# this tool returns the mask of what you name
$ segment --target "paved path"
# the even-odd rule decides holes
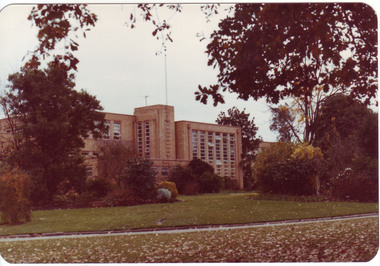
[[[191,232],[210,231],[214,231],[236,229],[242,229],[259,227],[288,225],[319,222],[332,221],[355,219],[359,219],[371,217],[378,217],[378,213],[367,213],[365,214],[360,214],[340,216],[317,218],[288,220],[276,221],[260,222],[241,224],[215,225],[186,226],[176,227],[167,227],[127,230],[98,231],[88,232],[49,233],[18,235],[0,236],[0,242],[9,242],[18,241],[37,240],[56,239],[69,238],[79,238],[88,237],[109,236],[131,235],[150,234],[158,234],[181,233]]]

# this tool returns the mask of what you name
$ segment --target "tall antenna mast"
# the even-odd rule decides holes
[[[168,105],[168,94],[167,77],[167,59],[166,44],[165,42],[166,40],[162,31],[163,30],[160,30],[162,42],[162,46],[164,49],[164,62],[165,80],[165,87],[166,101],[166,105]],[[158,13],[157,7],[158,6],[154,5],[156,13],[156,16],[159,23],[159,25],[163,25],[165,24],[165,20],[164,23],[164,24],[161,23]]]
[[[168,105],[168,94],[167,79],[167,59],[166,46],[164,43],[164,53],[165,69],[165,85],[166,101],[166,105]]]

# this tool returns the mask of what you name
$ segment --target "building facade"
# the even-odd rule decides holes
[[[102,139],[95,139],[91,135],[84,140],[85,145],[81,152],[85,159],[87,176],[91,178],[99,175],[97,160],[100,152],[100,148],[103,143],[109,141],[119,142],[133,147],[139,156],[150,159],[156,169],[158,181],[167,179],[171,169],[177,165],[186,166],[192,159],[197,158],[210,164],[218,175],[225,176],[235,179],[241,189],[244,187],[243,180],[243,173],[239,166],[242,151],[241,142],[241,127],[226,126],[188,121],[175,121],[174,116],[174,107],[166,105],[154,105],[139,108],[135,108],[133,115],[105,113],[105,119],[109,129],[107,133],[103,135]],[[6,125],[2,128],[6,131]]]

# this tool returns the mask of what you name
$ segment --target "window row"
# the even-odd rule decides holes
[[[216,173],[220,175],[229,176],[235,176],[235,134],[221,133],[217,132],[203,131],[192,130],[192,134],[191,138],[192,142],[192,157],[201,159],[203,161],[207,162],[212,165],[216,164]]]
[[[235,161],[235,134],[219,133],[215,132],[211,132],[192,130],[192,158],[199,158],[204,161],[213,162],[215,159],[217,163],[221,164],[223,159],[223,163],[227,163],[230,161]],[[206,141],[206,134],[207,136],[207,144]]]
[[[145,155],[145,158],[150,158],[150,126],[149,121],[144,121],[146,122],[138,122],[137,125],[137,146],[138,154],[141,156]]]
[[[111,125],[111,121],[107,121],[109,120],[105,121],[105,125],[108,130],[107,131],[103,136],[103,139],[110,139],[112,138],[116,140],[120,140],[121,138],[121,122],[119,121],[112,121],[112,127]]]

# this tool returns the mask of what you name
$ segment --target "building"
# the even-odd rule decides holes
[[[133,147],[139,155],[152,161],[157,172],[157,181],[164,180],[169,177],[170,169],[178,165],[186,166],[194,158],[198,158],[210,164],[218,175],[225,176],[235,179],[241,189],[244,187],[242,170],[239,166],[242,151],[241,132],[241,127],[226,126],[189,121],[175,121],[174,116],[174,107],[166,105],[155,105],[135,108],[133,115],[118,114],[112,113],[105,113],[105,119],[109,129],[107,133],[103,135],[102,139],[94,139],[91,134],[88,138],[84,139],[85,145],[82,150],[82,154],[85,159],[87,176],[90,178],[98,176],[97,159],[99,155],[101,145],[108,141],[119,142]],[[3,137],[10,137],[11,132],[7,119],[0,119],[0,135]]]
[[[87,165],[86,169],[88,177],[94,177],[98,175],[97,162],[97,158],[101,141],[113,140],[123,142],[134,147],[139,155],[143,157],[148,158],[152,161],[157,171],[157,180],[163,180],[168,178],[171,168],[177,165],[185,166],[194,158],[198,158],[208,163],[214,167],[216,173],[221,176],[227,176],[236,180],[240,188],[243,188],[243,173],[239,166],[242,151],[241,142],[241,127],[235,127],[189,121],[175,121],[174,116],[174,107],[166,105],[154,105],[145,107],[135,108],[133,115],[105,113],[106,122],[109,127],[109,132],[103,136],[102,140],[92,138],[91,136],[85,140],[85,146],[82,152],[86,160]]]

